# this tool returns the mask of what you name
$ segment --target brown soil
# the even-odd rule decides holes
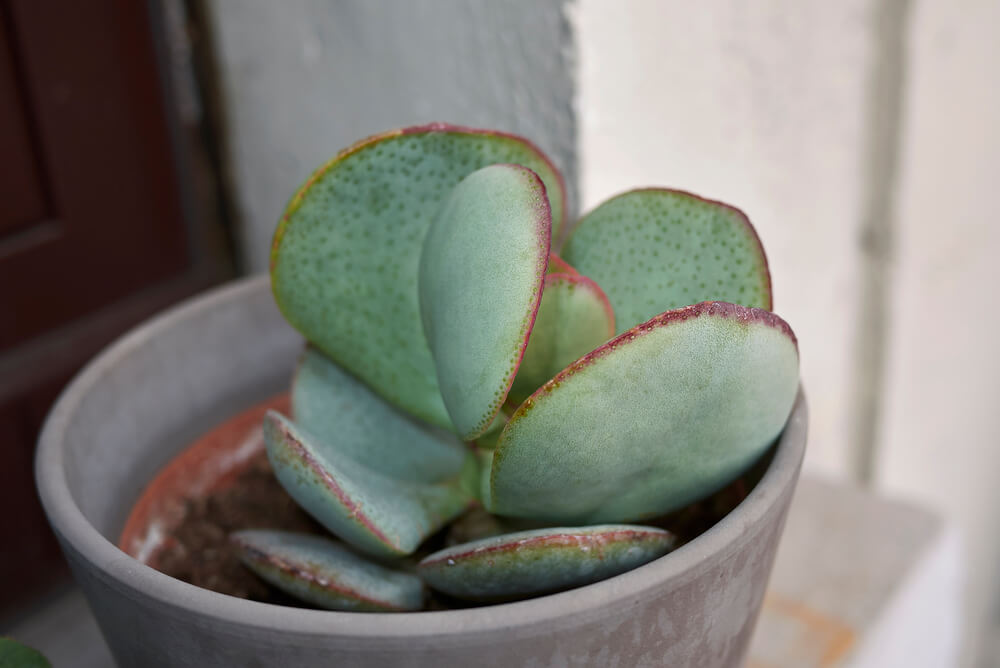
[[[289,603],[288,598],[262,581],[242,565],[227,539],[230,532],[245,529],[279,529],[323,534],[324,530],[293,502],[277,481],[265,456],[261,454],[231,485],[204,498],[190,501],[186,504],[184,519],[173,531],[152,565],[162,572],[195,585],[218,592],[257,601]]]

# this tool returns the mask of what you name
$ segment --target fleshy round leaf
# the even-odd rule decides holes
[[[494,453],[488,509],[502,515],[543,518],[554,522],[576,524],[641,520],[673,510],[715,491],[749,467],[778,436],[792,408],[798,385],[798,354],[795,338],[787,324],[773,313],[713,301],[667,312],[625,333],[569,366],[524,402],[512,416]]]
[[[239,552],[240,560],[259,576],[276,587],[301,600],[327,609],[359,612],[380,611],[414,611],[422,608],[424,593],[422,581],[414,575],[397,571],[368,561],[338,543],[320,536],[271,530],[247,530],[231,533],[230,540]]]
[[[420,562],[418,572],[431,587],[457,598],[485,602],[506,600],[553,592],[599,581],[628,571],[666,554],[676,541],[671,533],[656,528],[625,525],[605,525],[588,527],[541,529],[502,535],[455,546],[436,552]]]
[[[494,450],[502,433],[502,430],[487,433],[477,438],[474,442],[477,447],[482,450]]]
[[[349,374],[315,348],[308,347],[302,357],[293,379],[291,397],[294,422],[305,432],[314,436],[317,443],[336,450],[371,469],[390,477],[417,482],[439,482],[455,476],[460,472],[468,455],[467,448],[450,433],[427,427],[393,408],[368,388],[365,384]]]
[[[547,273],[575,274],[579,273],[577,271],[558,255],[551,253],[549,257],[549,261]]]
[[[264,433],[268,456],[279,482],[299,505],[330,531],[359,550],[377,557],[397,557],[412,553],[425,538],[462,513],[472,503],[479,485],[479,475],[474,456],[470,453],[461,472],[449,480],[431,484],[395,479],[377,472],[330,447],[319,442],[278,413],[269,412],[264,419]]]
[[[484,166],[497,163],[519,163],[538,173],[545,184],[551,202],[554,221],[562,221],[565,194],[559,174],[545,156],[525,139],[497,133],[436,124],[399,130],[369,138],[345,150],[315,172],[292,198],[275,232],[271,257],[272,286],[278,305],[288,321],[319,348],[393,404],[422,419],[442,427],[452,427],[437,386],[434,364],[421,325],[417,288],[419,256],[425,236],[444,199],[465,176]]]
[[[493,424],[488,430],[476,438],[472,443],[481,450],[491,450],[496,447],[503,430],[507,422],[507,416],[503,409],[497,414]]]
[[[491,496],[491,488],[493,455],[489,451],[484,451],[480,458],[479,467],[480,471],[479,480],[479,484],[477,489],[478,497],[484,508],[490,508],[492,505]]]
[[[427,234],[419,269],[419,296],[424,329],[434,360],[441,394],[457,433],[465,440],[475,439],[490,427],[505,400],[525,350],[539,304],[551,241],[551,214],[543,183],[532,171],[517,165],[490,165],[471,174],[455,187]]]
[[[550,273],[545,278],[543,296],[529,342],[508,399],[517,405],[569,364],[613,337],[615,333],[614,313],[608,299],[598,285],[587,277],[577,274]]]
[[[684,192],[664,189],[643,189],[629,192],[610,199],[581,219],[561,253],[579,272],[592,278],[604,289],[614,307],[618,331],[622,332],[665,311],[704,301],[721,301],[772,310],[771,283],[766,257],[755,231],[746,216],[738,209]]]

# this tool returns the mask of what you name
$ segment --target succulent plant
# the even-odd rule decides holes
[[[292,419],[270,412],[263,424],[268,455],[280,483],[301,506],[340,540],[265,530],[241,532],[231,537],[246,565],[277,587],[317,606],[347,610],[417,610],[424,605],[424,585],[455,599],[482,602],[511,600],[595,582],[662,557],[677,539],[662,529],[639,525],[718,491],[757,461],[782,431],[798,389],[798,350],[791,328],[773,312],[769,271],[761,243],[746,217],[735,208],[679,191],[653,188],[629,192],[605,202],[569,229],[564,184],[551,162],[530,141],[496,132],[436,124],[388,132],[359,142],[320,167],[293,196],[275,232],[270,267],[274,296],[285,317],[309,342],[292,380]],[[469,541],[427,554],[427,539],[456,519],[476,516],[475,529],[460,531]]]

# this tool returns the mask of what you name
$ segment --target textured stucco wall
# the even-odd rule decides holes
[[[461,2],[370,0],[331,1],[327,0],[212,0],[208,3],[222,88],[227,150],[226,161],[233,187],[243,260],[248,271],[264,271],[271,233],[288,197],[316,166],[361,137],[396,127],[439,120],[521,133],[539,144],[565,172],[569,184],[575,184],[575,125],[572,110],[572,53],[564,0],[498,2],[475,0]]]
[[[908,70],[900,157],[897,240],[892,258],[893,286],[888,305],[889,330],[884,409],[879,427],[881,445],[875,467],[880,488],[934,505],[962,530],[968,556],[967,631],[972,638],[984,630],[996,649],[974,661],[975,647],[970,644],[966,665],[1000,666],[1000,483],[1000,357],[997,353],[1000,270],[1000,201],[996,193],[1000,178],[1000,91],[996,68],[1000,60],[1000,4],[994,0],[914,1],[908,53]]]
[[[693,6],[679,0],[580,0],[573,12],[579,64],[578,95],[582,205],[588,209],[611,194],[635,185],[663,184],[687,189],[743,207],[758,228],[771,261],[778,311],[800,336],[803,376],[812,407],[807,468],[871,483],[879,492],[903,495],[942,514],[960,532],[965,555],[964,666],[997,665],[998,655],[974,658],[991,622],[993,637],[1000,637],[1000,538],[998,469],[1000,465],[1000,364],[996,349],[1000,232],[996,187],[998,174],[1000,99],[995,67],[1000,60],[1000,5],[994,0],[849,0],[837,3],[720,0]]]
[[[860,260],[857,250],[865,204],[861,173],[865,157],[867,73],[873,61],[871,0],[817,3],[782,0],[748,3],[736,0],[700,4],[696,12],[684,1],[628,0],[622,3],[582,0],[574,11],[579,57],[579,110],[582,205],[587,210],[614,193],[639,186],[660,185],[688,190],[741,207],[757,228],[769,257],[777,312],[794,327],[800,342],[803,376],[811,410],[807,465],[845,477],[850,472],[851,406]]]

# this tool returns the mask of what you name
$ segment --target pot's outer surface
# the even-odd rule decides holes
[[[65,391],[47,420],[35,467],[43,504],[79,583],[121,668],[169,666],[431,666],[436,667],[655,666],[718,668],[741,665],[759,611],[805,448],[807,409],[801,393],[767,473],[745,501],[711,530],[668,556],[610,580],[560,594],[515,603],[454,611],[388,614],[341,613],[281,607],[223,596],[173,579],[135,561],[113,545],[126,516],[146,482],[187,443],[221,419],[284,388],[302,342],[275,308],[266,276],[237,282],[184,304],[133,331],[92,362]]]

